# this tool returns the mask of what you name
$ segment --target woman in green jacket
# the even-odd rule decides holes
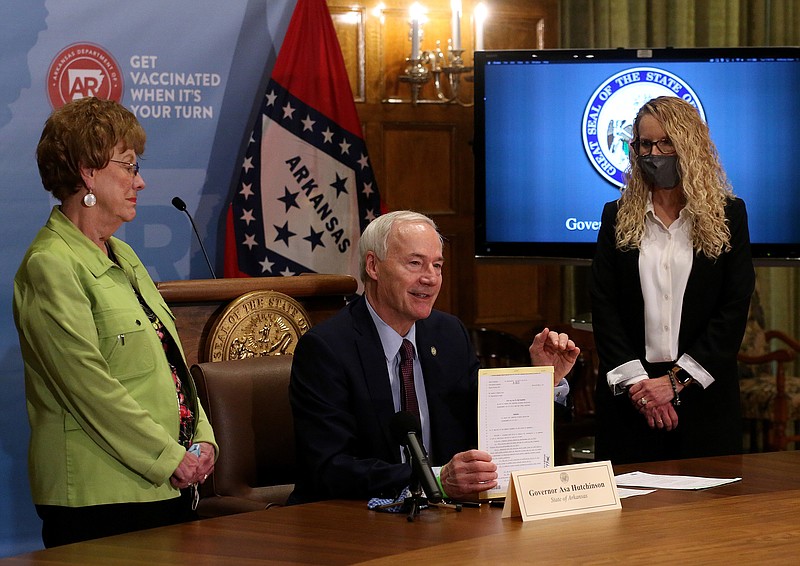
[[[138,193],[145,187],[137,160],[144,150],[145,133],[133,114],[116,102],[84,97],[53,112],[46,123],[36,153],[43,187],[60,201],[28,250],[15,277],[13,310],[24,361],[27,409],[30,423],[29,474],[33,500],[43,523],[43,541],[47,547],[195,519],[192,503],[198,486],[213,470],[217,449],[212,430],[197,397],[171,313],[138,257],[129,246],[112,235],[124,223],[135,219]]]

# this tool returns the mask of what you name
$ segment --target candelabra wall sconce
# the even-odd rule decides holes
[[[461,100],[459,96],[459,89],[462,78],[468,81],[472,79],[473,66],[464,66],[462,55],[464,50],[448,48],[446,55],[441,49],[438,41],[435,49],[431,52],[423,51],[418,58],[406,58],[407,65],[404,74],[399,76],[399,81],[411,84],[411,96],[412,104],[422,103],[456,103],[466,107],[472,106],[474,102]],[[421,87],[432,79],[437,99],[431,100],[420,100],[419,95]]]
[[[409,12],[409,36],[411,43],[411,55],[405,59],[406,63],[404,71],[399,77],[399,82],[411,85],[411,104],[456,104],[466,107],[474,105],[471,97],[465,101],[460,93],[462,81],[472,81],[473,67],[465,65],[463,60],[464,50],[461,45],[461,27],[462,11],[461,0],[451,0],[451,36],[447,42],[447,50],[442,50],[440,40],[436,40],[434,50],[421,50],[424,33],[423,27],[425,20],[424,9],[417,2],[412,5]],[[475,24],[475,50],[483,50],[483,23],[486,17],[486,8],[482,3],[477,5],[473,16]],[[435,98],[421,98],[421,90],[429,81],[433,82]]]

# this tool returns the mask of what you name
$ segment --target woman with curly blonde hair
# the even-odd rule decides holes
[[[754,280],[745,203],[734,196],[708,129],[696,108],[679,98],[663,96],[648,101],[635,118],[627,182],[618,200],[605,204],[592,271],[593,324],[603,379],[598,381],[596,456],[617,463],[647,461],[737,453],[741,451],[740,412],[736,357],[743,336]]]

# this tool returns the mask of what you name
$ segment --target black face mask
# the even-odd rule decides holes
[[[638,157],[638,162],[644,181],[655,188],[670,189],[674,188],[680,183],[681,179],[676,155],[649,155]]]

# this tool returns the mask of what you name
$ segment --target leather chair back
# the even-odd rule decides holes
[[[214,516],[265,508],[275,505],[284,505],[293,488],[295,479],[295,450],[292,415],[288,397],[288,389],[292,359],[292,355],[278,355],[227,361],[198,363],[191,368],[200,399],[212,425],[221,451],[214,472],[204,486],[203,494],[198,510],[202,516]]]

